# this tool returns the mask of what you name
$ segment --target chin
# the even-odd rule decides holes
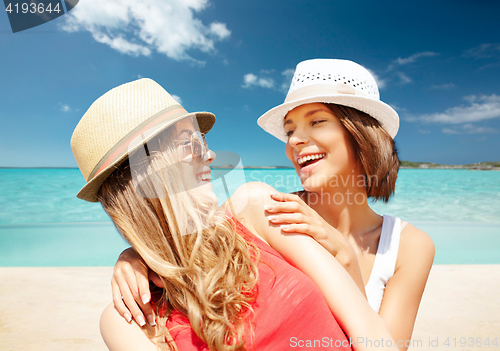
[[[304,189],[305,190],[309,192],[318,192],[322,190],[326,185],[325,179],[326,178],[317,176],[318,175],[311,174],[311,175],[301,178],[301,182]]]
[[[205,182],[196,187],[195,191],[203,195],[207,200],[211,200],[213,204],[218,205],[218,199],[216,195],[213,191],[212,184],[211,182]]]

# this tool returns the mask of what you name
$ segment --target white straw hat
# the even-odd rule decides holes
[[[318,102],[325,103],[331,103],[350,107],[366,113],[380,122],[381,126],[389,133],[392,138],[396,136],[399,126],[399,117],[396,111],[386,103],[380,101],[378,87],[374,78],[367,69],[352,61],[335,59],[314,59],[301,62],[297,65],[287,96],[284,103],[271,109],[260,117],[257,122],[266,131],[284,142],[288,140],[283,127],[283,120],[287,113],[296,107],[305,104]]]
[[[215,122],[215,117],[212,113],[204,112],[189,113],[166,91],[157,83],[150,79],[142,79],[121,85],[109,91],[95,101],[84,115],[74,130],[71,140],[71,147],[79,168],[88,183],[78,192],[77,197],[90,202],[97,202],[97,194],[100,187],[107,177],[121,164],[127,159],[128,155],[177,122],[188,117],[196,117],[200,131],[204,133],[208,132]]]

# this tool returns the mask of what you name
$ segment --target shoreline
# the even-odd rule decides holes
[[[3,351],[65,351],[69,350],[90,351],[107,351],[106,347],[100,336],[99,327],[100,314],[111,301],[110,281],[113,267],[46,267],[6,268],[0,266],[0,281],[8,282],[0,286],[0,342]],[[500,275],[500,265],[443,265],[433,266],[422,300],[416,321],[412,340],[416,343],[408,350],[464,350],[460,346],[460,338],[472,338],[485,341],[488,337],[491,343],[500,329],[500,303],[494,298],[500,289],[500,280],[491,278]],[[494,350],[498,348],[476,345],[470,349],[479,350]],[[445,345],[447,338],[450,345]],[[453,345],[453,337],[457,342]]]
[[[481,170],[487,170],[500,171],[500,162],[481,162],[472,164],[456,165],[437,164],[428,162],[422,162],[400,161],[400,169],[446,169]],[[295,169],[291,166],[249,166],[235,167],[230,164],[222,166],[214,167],[209,167],[214,170],[217,169],[265,169],[269,170],[278,169]],[[5,169],[55,169],[73,169],[78,170],[78,167],[0,167],[0,170]]]

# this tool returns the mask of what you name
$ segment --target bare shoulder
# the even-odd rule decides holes
[[[129,323],[122,317],[121,317],[112,304],[111,304],[106,307],[101,316],[100,323],[100,328],[101,334],[109,350],[131,351],[140,349],[146,351],[157,351],[157,346],[148,336],[153,337],[155,332],[154,328],[149,326],[142,329],[136,322]]]
[[[409,223],[407,223],[401,233],[398,260],[398,267],[406,262],[413,264],[416,260],[424,266],[430,266],[434,260],[435,248],[434,244],[431,238],[428,234]]]
[[[239,201],[244,200],[248,200],[250,205],[263,205],[268,202],[271,202],[270,194],[273,192],[277,192],[273,187],[265,183],[259,182],[249,182],[239,187],[235,192],[231,198]]]
[[[418,249],[423,251],[427,251],[432,250],[434,253],[434,244],[430,236],[425,232],[421,230],[409,223],[405,227],[401,233],[401,237],[400,248],[402,244],[404,248],[409,247],[413,247],[414,249]]]
[[[270,205],[273,201],[270,195],[273,192],[277,192],[274,188],[264,183],[256,182],[249,182],[239,187],[230,199],[233,213],[234,216],[253,233],[262,239],[267,242],[264,232],[268,229],[268,220],[266,216],[265,206]]]
[[[270,195],[273,192],[277,192],[274,188],[264,183],[258,182],[249,182],[239,187],[231,197],[231,201],[236,213],[235,212],[236,217],[243,215],[250,214],[263,213],[264,206],[272,203],[272,199]]]

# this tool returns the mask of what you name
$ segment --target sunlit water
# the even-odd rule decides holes
[[[100,204],[87,202],[77,199],[75,195],[85,182],[78,169],[0,169],[0,266],[62,266],[111,265],[126,244],[119,236]],[[492,171],[448,170],[405,170],[400,171],[396,188],[396,194],[388,204],[375,203],[371,205],[377,213],[394,215],[411,222],[430,234],[437,246],[436,263],[500,263],[500,172]],[[278,191],[290,192],[302,189],[300,182],[293,169],[265,169],[227,170],[215,169],[213,173],[213,188],[221,203],[240,185],[249,181],[262,181],[275,187]]]

